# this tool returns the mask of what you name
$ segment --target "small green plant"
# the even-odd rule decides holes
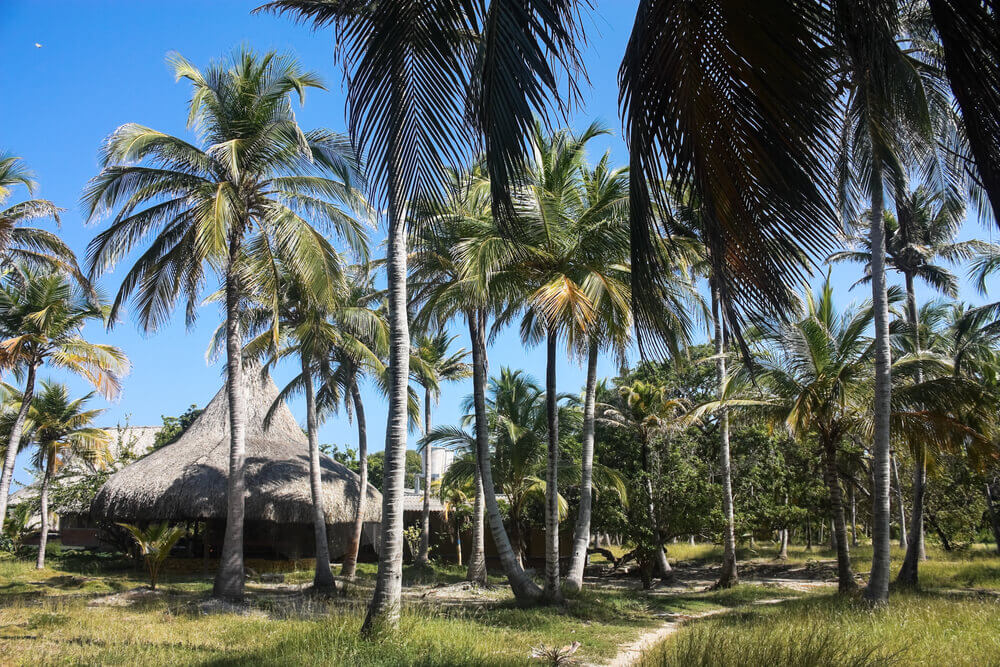
[[[32,511],[32,505],[26,502],[11,507],[3,527],[3,538],[0,542],[0,549],[16,554],[18,553],[28,532],[28,526]]]
[[[143,529],[131,524],[123,523],[117,524],[130,532],[136,541],[143,556],[150,578],[150,589],[155,590],[159,572],[174,545],[184,533],[184,529],[179,526],[170,527],[167,521],[157,524],[150,524],[147,528]]]
[[[572,657],[579,649],[581,645],[577,640],[568,645],[560,647],[553,647],[543,644],[532,648],[531,653],[531,657],[536,660],[543,662],[554,667],[576,664],[576,660]]]
[[[409,527],[404,530],[404,539],[411,555],[411,557],[415,559],[419,551],[422,531],[419,526],[414,525]]]

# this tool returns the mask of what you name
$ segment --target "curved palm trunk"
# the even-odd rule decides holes
[[[401,595],[403,551],[403,503],[408,422],[408,392],[410,341],[408,324],[406,275],[407,261],[404,203],[400,199],[401,186],[399,165],[392,164],[388,202],[389,222],[387,265],[390,341],[389,367],[390,377],[388,422],[386,432],[382,518],[381,525],[381,548],[374,592],[362,629],[362,634],[372,634],[378,626],[390,629],[398,625]],[[395,156],[397,136],[389,140],[389,154]],[[394,89],[392,105],[399,106],[398,91]]]
[[[558,481],[559,447],[558,401],[556,375],[557,336],[554,328],[550,327],[547,336],[546,396],[548,436],[546,481],[545,552],[546,550],[544,598],[553,602],[562,601],[560,586]]]
[[[474,476],[475,484],[475,494],[473,506],[472,525],[472,542],[466,579],[471,582],[483,584],[487,583],[487,574],[485,558],[485,503],[482,477],[478,460],[478,450],[475,455],[476,463]],[[459,541],[459,564],[461,564],[461,545]],[[461,534],[458,530],[458,539],[461,540]]]
[[[24,425],[31,402],[33,397],[37,367],[35,363],[29,363],[26,376],[25,386],[20,407],[11,429],[0,479],[0,528],[4,525],[7,511],[10,489]]]
[[[736,557],[734,508],[733,503],[728,408],[722,407],[719,419],[720,447],[720,471],[722,479],[722,495],[725,524],[723,539],[724,552],[720,576],[714,588],[727,588],[738,584],[738,577]],[[721,401],[727,380],[725,331],[721,320],[719,291],[713,280],[712,293],[716,363],[716,379]]]
[[[889,317],[885,270],[885,232],[883,209],[882,169],[876,160],[871,173],[872,187],[870,233],[872,289],[875,326],[875,371],[873,468],[874,484],[872,492],[873,504],[873,529],[872,533],[873,555],[871,571],[864,598],[874,603],[887,603],[890,572],[890,502],[889,495],[890,475],[889,464],[890,442],[891,356],[889,336]]]
[[[239,252],[240,239],[234,237],[230,245],[230,263],[226,277],[226,338],[227,360],[227,392],[229,403],[230,451],[227,485],[227,517],[219,568],[214,583],[213,596],[229,600],[239,600],[243,598],[244,582],[244,561],[243,544],[246,488],[245,473],[246,402],[244,389],[238,313],[240,289],[233,265]]]
[[[851,565],[843,499],[836,460],[837,442],[830,440],[824,445],[824,478],[829,490],[832,527],[831,539],[834,544],[837,556],[838,574],[838,589],[840,593],[850,593],[857,590],[857,585]]]
[[[310,469],[310,485],[313,509],[314,538],[315,542],[315,570],[313,587],[316,591],[331,592],[334,588],[334,580],[330,564],[330,554],[326,526],[327,522],[323,505],[322,482],[322,470],[320,462],[317,434],[317,418],[312,376],[307,355],[301,354],[301,361],[307,412],[307,434],[309,445]]]
[[[48,498],[53,465],[52,454],[50,453],[47,461],[40,494],[41,530],[40,534],[39,549],[36,562],[36,569],[43,569],[45,566],[45,553],[47,544],[49,529],[49,507]]]
[[[897,464],[894,455],[890,454],[891,467],[891,471],[896,483],[897,501],[899,509],[900,521],[900,537],[899,544],[900,548],[906,550],[908,546],[907,529],[907,525],[904,501]]]
[[[363,403],[356,379],[352,377],[350,384],[351,397],[358,430],[359,474],[359,494],[352,531],[347,550],[344,556],[341,571],[341,576],[351,579],[355,578],[357,560],[363,528],[363,520],[367,493],[368,473],[367,436],[366,419]]]
[[[516,598],[522,602],[536,602],[542,597],[542,591],[527,575],[517,561],[503,524],[496,497],[491,468],[485,398],[486,381],[485,326],[481,316],[469,318],[470,336],[472,344],[473,366],[473,394],[474,398],[476,442],[486,508],[493,539],[503,568]]]
[[[573,593],[578,592],[582,587],[585,562],[590,539],[593,495],[592,482],[595,432],[595,414],[598,350],[596,339],[592,339],[589,344],[583,420],[582,440],[580,497],[577,520],[574,531],[573,549],[569,569],[564,584],[567,591]]]
[[[914,467],[912,479],[912,499],[909,534],[912,538],[907,545],[905,556],[896,580],[901,585],[914,587],[918,585],[918,573],[919,563],[924,557],[924,501],[927,475],[926,450],[922,442],[914,442]],[[913,276],[909,273],[906,273],[905,278],[907,301],[907,319],[914,330],[915,352],[920,353],[919,327]],[[916,382],[920,384],[923,380],[922,372],[918,366]]]
[[[430,503],[430,466],[432,446],[428,444],[424,448],[422,460],[422,471],[424,487],[423,492],[422,519],[422,526],[420,550],[416,560],[416,564],[423,565],[429,562]],[[424,427],[423,431],[425,436],[430,432],[431,408],[431,394],[429,389],[425,389],[424,404]]]
[[[643,432],[641,440],[642,464],[645,478],[644,482],[647,499],[647,510],[654,540],[653,551],[654,563],[661,577],[667,580],[673,576],[672,569],[664,551],[662,535],[659,529],[652,482],[651,453],[648,437]],[[693,544],[693,534],[691,538]]]

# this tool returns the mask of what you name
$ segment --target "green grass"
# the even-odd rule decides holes
[[[893,594],[889,608],[872,611],[859,601],[830,596],[814,596],[777,605],[747,607],[732,613],[693,621],[654,650],[647,652],[641,663],[647,667],[698,666],[738,667],[769,664],[796,665],[994,665],[1000,655],[1000,604],[995,599],[925,593]]]

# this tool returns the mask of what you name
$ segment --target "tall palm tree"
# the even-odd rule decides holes
[[[0,524],[5,520],[9,490],[26,420],[33,400],[37,370],[44,365],[61,369],[82,377],[108,398],[116,396],[120,389],[120,377],[128,372],[129,364],[124,352],[115,346],[91,342],[82,337],[82,329],[88,321],[107,322],[105,309],[73,286],[63,273],[38,273],[22,267],[7,276],[0,286],[0,350],[4,367],[23,373],[24,383],[20,395],[19,407],[10,428],[0,486]]]
[[[437,403],[440,397],[440,386],[442,382],[456,381],[470,377],[472,373],[470,366],[465,360],[469,353],[463,348],[451,353],[449,348],[458,336],[448,336],[442,329],[432,334],[424,333],[416,337],[414,353],[422,363],[415,370],[414,375],[424,390],[423,432],[425,437],[430,431],[432,406]],[[430,511],[431,479],[430,474],[433,446],[426,443],[422,449],[422,472],[423,480],[422,527],[420,549],[415,560],[417,564],[427,564],[429,557]]]
[[[91,220],[108,211],[116,213],[109,227],[94,238],[88,248],[90,276],[100,276],[148,238],[148,247],[124,277],[112,307],[112,321],[131,296],[141,328],[151,332],[164,322],[181,294],[185,294],[187,323],[196,318],[198,299],[210,271],[217,275],[223,288],[230,437],[226,532],[213,594],[228,600],[243,597],[243,529],[245,498],[246,404],[243,392],[239,314],[244,294],[258,292],[268,284],[267,275],[244,270],[243,257],[252,252],[269,252],[320,297],[331,284],[328,258],[334,251],[323,234],[331,231],[349,240],[358,238],[358,219],[344,211],[342,202],[360,203],[352,184],[358,180],[356,159],[345,137],[324,129],[302,131],[295,118],[291,96],[322,85],[314,74],[304,71],[293,58],[273,52],[258,54],[244,47],[202,71],[176,53],[167,58],[177,78],[187,80],[193,88],[187,123],[197,130],[197,144],[135,124],[122,125],[107,139],[101,153],[101,170],[83,194]]]
[[[16,263],[64,270],[83,282],[75,255],[58,235],[38,228],[24,226],[29,221],[51,219],[58,225],[61,209],[48,200],[33,198],[0,209],[0,266],[7,268]],[[0,150],[0,206],[4,205],[11,196],[15,186],[23,186],[29,195],[33,195],[38,186],[34,175],[25,165],[22,159]]]
[[[28,414],[31,440],[35,448],[32,462],[35,468],[41,472],[41,532],[36,567],[41,570],[45,564],[45,552],[49,529],[49,514],[48,499],[52,477],[69,456],[100,466],[108,460],[107,444],[112,440],[108,431],[92,426],[93,420],[103,413],[102,409],[85,409],[86,404],[94,395],[94,391],[76,399],[71,399],[66,386],[48,381],[42,381],[41,392],[32,399]]]

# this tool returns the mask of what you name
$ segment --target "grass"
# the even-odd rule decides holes
[[[812,596],[778,605],[749,607],[733,613],[694,621],[644,657],[641,664],[647,667],[666,667],[675,665],[733,667],[772,664],[799,666],[814,665],[978,665],[996,664],[1000,653],[1000,603],[994,598],[923,593],[901,593],[893,596],[890,607],[872,611],[859,601],[830,596]]]

